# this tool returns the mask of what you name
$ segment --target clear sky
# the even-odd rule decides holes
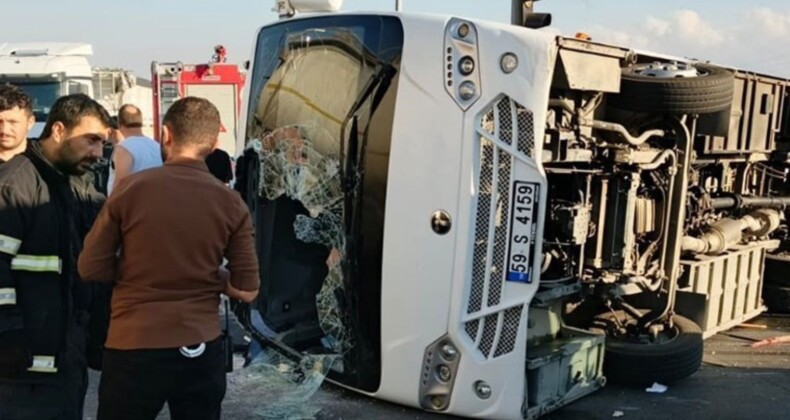
[[[91,43],[94,47],[94,64],[98,66],[128,68],[141,77],[150,77],[150,61],[204,62],[209,59],[214,45],[220,43],[227,47],[230,62],[242,62],[248,58],[256,28],[277,18],[272,11],[274,0],[2,0],[0,16],[0,42],[58,41]],[[594,40],[678,55],[690,56],[778,75],[790,77],[790,0],[670,0],[658,1],[636,0],[544,0],[537,3],[537,10],[553,13],[554,27],[568,36],[582,31],[591,35]],[[498,21],[509,21],[510,0],[403,0],[404,11],[449,14]],[[344,10],[393,10],[396,0],[346,0]]]

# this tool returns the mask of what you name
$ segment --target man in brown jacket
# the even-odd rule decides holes
[[[103,208],[87,238],[79,262],[80,274],[85,281],[114,281],[110,324],[102,368],[103,372],[99,392],[99,419],[154,419],[167,402],[173,419],[219,419],[226,386],[225,363],[218,314],[220,292],[249,303],[257,296],[259,285],[258,262],[253,243],[253,230],[249,211],[237,193],[229,189],[210,174],[204,162],[216,145],[220,127],[220,117],[216,108],[204,99],[189,97],[172,104],[164,118],[162,145],[166,165],[129,176],[121,181]],[[220,268],[224,256],[227,260],[227,271]]]

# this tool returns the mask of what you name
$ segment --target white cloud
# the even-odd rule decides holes
[[[627,47],[642,48],[652,48],[666,46],[681,46],[685,48],[706,47],[715,46],[724,42],[726,38],[722,28],[718,28],[701,18],[699,14],[690,10],[680,10],[673,13],[668,21],[651,15],[647,17],[635,27],[625,28],[597,25],[591,27],[590,34],[594,40]]]
[[[649,33],[656,36],[662,37],[667,34],[670,28],[671,24],[670,22],[656,18],[652,16],[647,16],[645,23],[645,28],[647,31]]]
[[[647,17],[634,23],[624,23],[620,25],[591,25],[585,30],[595,41],[671,55],[695,58],[721,64],[782,77],[790,77],[790,12],[782,12],[764,7],[758,8],[743,11],[743,18],[728,22],[720,17],[716,19],[702,17],[698,12],[691,10],[667,10],[665,14]]]
[[[787,36],[790,32],[790,14],[787,14],[771,10],[771,9],[762,7],[764,8],[756,8],[749,13],[749,17],[752,23],[762,35],[775,38]]]
[[[588,34],[592,37],[593,41],[633,48],[648,48],[650,44],[649,38],[645,35],[633,33],[629,31],[619,30],[599,25],[594,25]]]
[[[703,46],[712,46],[720,44],[725,40],[724,32],[719,29],[714,28],[711,24],[703,20],[696,11],[688,10],[682,10],[674,13],[673,29],[682,37],[688,41]]]

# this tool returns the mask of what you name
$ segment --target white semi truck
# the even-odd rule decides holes
[[[0,83],[10,83],[19,86],[32,97],[36,124],[29,137],[38,137],[52,105],[57,98],[63,95],[77,93],[84,93],[96,99],[113,115],[117,114],[118,108],[125,103],[132,103],[140,107],[146,119],[144,129],[153,135],[153,97],[151,87],[138,83],[130,72],[122,69],[114,69],[92,68],[90,59],[93,55],[92,45],[81,43],[66,43],[48,42],[46,43],[32,43],[0,44]]]
[[[532,13],[532,2],[514,1],[512,25],[463,18],[380,12],[336,14],[340,1],[293,0],[276,2],[283,19],[258,31],[247,85],[238,150],[245,150],[241,187],[255,219],[262,285],[259,300],[239,313],[259,312],[266,328],[246,323],[255,338],[292,358],[324,356],[332,363],[329,380],[370,396],[441,413],[495,419],[535,418],[601,388],[608,379],[633,384],[668,383],[695,373],[701,364],[703,338],[760,314],[765,253],[788,245],[784,208],[790,203],[788,188],[787,80],[747,71],[558,36],[537,29],[550,23],[549,16]]]
[[[59,96],[75,93],[83,93],[93,96],[92,73],[89,58],[94,52],[89,44],[65,43],[31,43],[9,44],[0,44],[0,83],[9,83],[19,86],[32,97],[36,124],[29,136],[38,137],[52,105]]]

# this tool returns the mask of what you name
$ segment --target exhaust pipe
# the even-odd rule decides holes
[[[744,233],[751,236],[762,237],[767,235],[777,229],[780,223],[780,215],[776,210],[759,209],[739,219],[725,218],[718,221],[709,227],[706,233],[699,237],[683,236],[681,243],[681,251],[690,252],[699,254],[716,255],[725,251],[740,242]]]

